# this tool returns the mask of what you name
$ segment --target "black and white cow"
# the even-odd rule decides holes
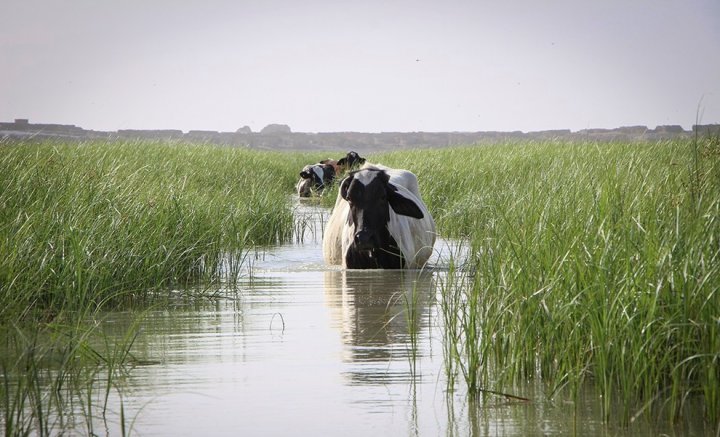
[[[307,165],[305,166],[300,173],[301,178],[296,185],[296,191],[300,197],[310,197],[314,191],[315,192],[319,193],[334,180],[336,173],[333,165],[328,164],[318,163],[319,164]]]
[[[325,230],[323,242],[323,254],[327,264],[342,264],[345,268],[358,269],[380,268],[387,269],[407,268],[412,269],[422,268],[431,256],[436,235],[434,220],[421,199],[416,176],[411,172],[378,165],[366,165],[359,170],[352,172],[342,182],[334,208]]]
[[[342,158],[337,161],[337,166],[343,171],[347,170],[348,171],[354,170],[362,165],[366,162],[366,159],[361,157],[358,153],[354,151],[350,151]]]

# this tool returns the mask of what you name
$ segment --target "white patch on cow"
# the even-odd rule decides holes
[[[395,169],[379,164],[365,163],[361,169],[384,170],[389,176],[389,182],[397,186],[403,186],[416,196],[419,200],[421,198],[419,190],[418,181],[416,175],[409,171],[401,169]]]
[[[430,257],[432,253],[436,237],[435,224],[433,218],[423,202],[404,186],[396,185],[399,194],[413,201],[420,209],[423,213],[423,219],[417,219],[395,213],[390,208],[390,219],[388,223],[388,230],[397,243],[406,261],[407,268],[414,269],[422,268]]]
[[[367,186],[377,177],[378,173],[377,171],[359,171],[354,174],[354,180],[360,183],[365,186]]]
[[[316,165],[312,167],[313,172],[317,175],[318,179],[323,183],[324,183],[324,172],[321,166],[317,165]]]
[[[324,230],[323,243],[323,254],[325,259],[328,264],[335,265],[343,264],[343,258],[342,247],[347,243],[344,241],[352,231],[352,220],[349,203],[343,199],[339,192],[330,218]],[[349,237],[354,239],[354,233]]]
[[[309,197],[311,193],[311,190],[312,180],[308,179],[301,178],[296,185],[296,191],[300,197]]]

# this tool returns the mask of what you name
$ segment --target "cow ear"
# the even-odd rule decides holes
[[[343,180],[341,184],[340,191],[341,197],[347,201],[349,201],[348,196],[347,198],[349,187],[349,186],[353,178],[352,174]]]
[[[397,188],[393,184],[388,184],[387,194],[388,202],[391,207],[396,214],[412,217],[418,219],[422,219],[425,215],[414,201],[403,196],[397,192]]]

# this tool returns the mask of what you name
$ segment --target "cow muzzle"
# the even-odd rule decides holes
[[[367,251],[377,248],[377,243],[375,233],[367,230],[362,230],[355,233],[354,238],[354,243],[357,249],[361,251]]]

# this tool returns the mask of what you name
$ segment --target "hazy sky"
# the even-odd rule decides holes
[[[3,0],[0,10],[0,122],[29,117],[31,122],[73,124],[89,129],[199,129],[233,131],[247,124],[256,132],[269,123],[283,123],[300,132],[355,131],[450,131],[576,129],[630,125],[693,124],[700,103],[703,123],[720,123],[720,0],[475,1],[315,0],[200,1],[150,0]]]

